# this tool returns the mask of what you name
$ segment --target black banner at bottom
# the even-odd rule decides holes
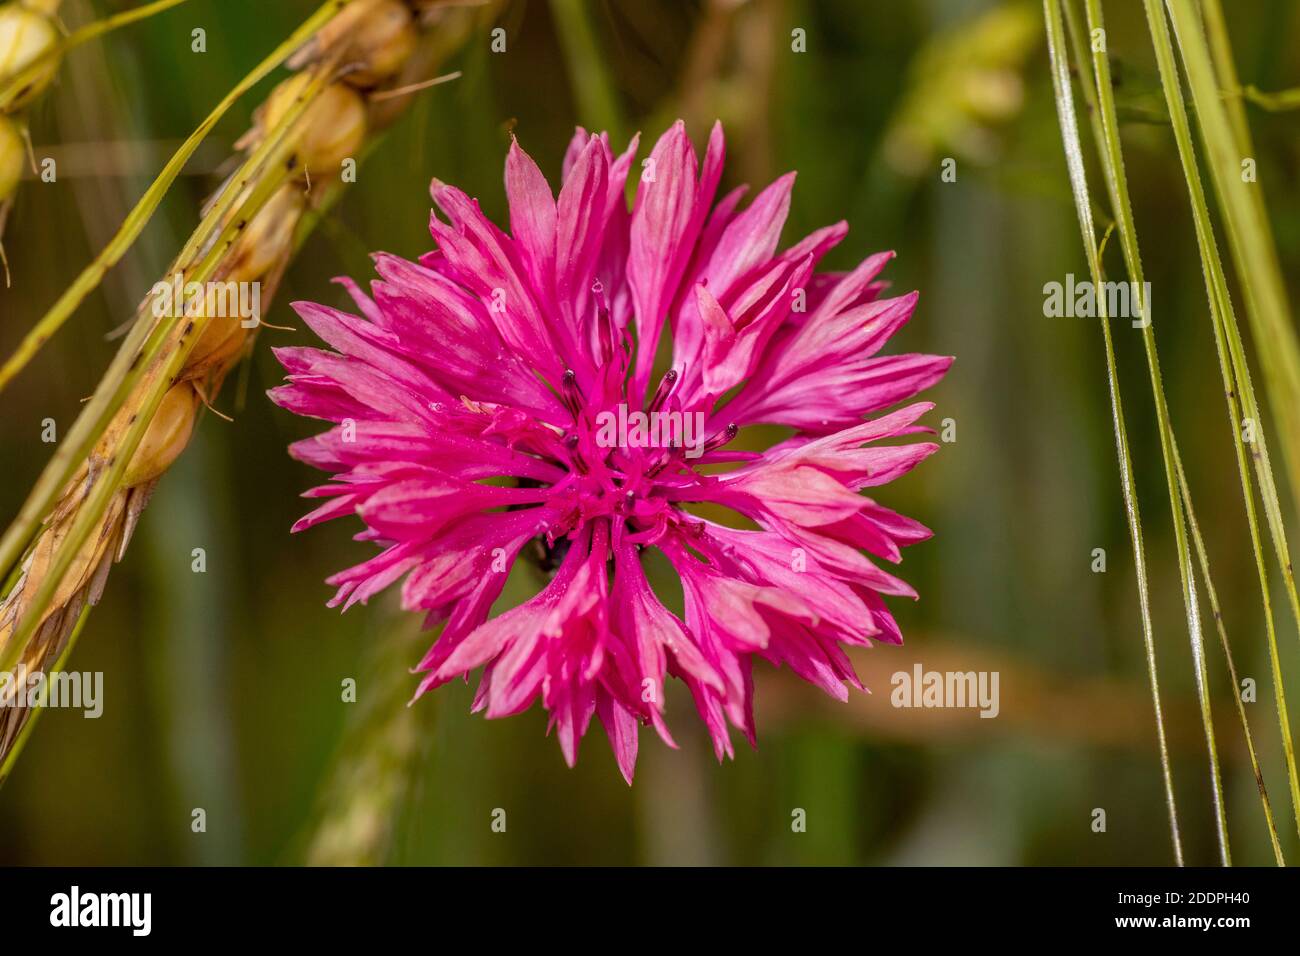
[[[2,877],[7,901],[6,945],[43,935],[124,940],[157,939],[169,942],[286,939],[295,943],[373,941],[376,935],[443,928],[497,937],[514,933],[522,939],[583,935],[606,927],[666,941],[677,933],[712,934],[734,943],[771,930],[773,920],[858,937],[939,940],[979,937],[986,941],[1050,933],[1061,937],[1197,933],[1218,938],[1260,930],[1279,931],[1293,922],[1296,882],[1285,870],[1149,869],[626,869],[408,869],[372,870],[286,869],[8,869]]]

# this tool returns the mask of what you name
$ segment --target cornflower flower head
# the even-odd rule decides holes
[[[335,423],[327,432],[292,445],[292,455],[334,476],[307,494],[324,501],[293,530],[356,514],[379,553],[331,578],[337,606],[363,602],[401,580],[402,604],[443,629],[421,664],[418,694],[483,668],[473,707],[493,718],[523,712],[540,698],[570,766],[594,715],[600,719],[625,779],[632,780],[641,723],[674,745],[664,718],[664,680],[673,675],[687,685],[719,759],[733,753],[730,726],[755,743],[752,665],[759,656],[846,700],[849,685],[862,688],[844,648],[902,639],[882,596],[916,593],[874,561],[899,562],[901,547],[930,537],[928,529],[862,494],[903,475],[938,448],[933,442],[880,443],[928,430],[916,422],[933,405],[919,401],[887,412],[941,379],[951,358],[877,353],[914,312],[916,294],[885,298],[879,275],[893,254],[876,253],[847,274],[815,271],[848,230],[840,221],[780,250],[795,175],[783,175],[742,208],[745,186],[718,198],[725,139],[715,124],[701,164],[680,121],[663,134],[642,166],[631,211],[624,197],[638,142],[615,155],[607,135],[578,130],[566,154],[558,198],[533,160],[515,142],[505,162],[509,233],[492,223],[466,193],[435,179],[431,231],[437,248],[416,262],[380,253],[369,293],[343,278],[360,316],[308,302],[294,308],[330,349],[278,348],[288,382],[269,393],[285,409]],[[491,614],[515,562],[534,553],[554,571],[548,583],[524,604]],[[652,588],[642,561],[656,549],[680,577],[683,613],[672,613]],[[759,424],[785,426],[791,436],[761,453],[737,449],[740,430]]]

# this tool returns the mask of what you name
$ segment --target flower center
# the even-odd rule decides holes
[[[562,464],[570,474],[551,488],[550,503],[564,515],[547,536],[551,542],[602,516],[624,522],[632,540],[651,544],[673,529],[693,532],[700,523],[665,497],[667,490],[693,486],[711,479],[696,469],[738,434],[735,423],[711,434],[706,433],[708,416],[702,411],[685,409],[675,392],[682,376],[677,369],[668,370],[643,408],[634,409],[628,405],[621,364],[608,375],[599,372],[597,387],[584,392],[573,369],[564,371],[557,394],[572,417],[572,425],[561,434]]]

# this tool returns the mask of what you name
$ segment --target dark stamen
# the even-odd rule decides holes
[[[738,425],[734,422],[727,425],[723,431],[716,434],[706,441],[703,446],[703,452],[707,453],[723,446],[735,438],[738,433],[739,429]]]
[[[567,433],[562,441],[565,448],[571,455],[577,451],[580,443],[579,435],[575,432]],[[578,474],[586,475],[588,471],[587,465],[584,459],[581,455],[574,455],[572,462],[572,466]]]
[[[662,379],[648,407],[648,412],[652,413],[658,411],[671,394],[679,378],[679,372],[675,369],[670,369]]]
[[[607,364],[613,360],[614,354],[614,329],[611,314],[601,295],[598,306],[597,325],[602,361]]]
[[[578,419],[581,406],[581,395],[576,383],[576,373],[571,369],[566,369],[563,374],[560,398],[575,420]]]

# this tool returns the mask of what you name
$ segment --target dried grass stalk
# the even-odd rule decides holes
[[[300,71],[280,85],[256,112],[253,129],[239,144],[247,151],[243,163],[219,191],[172,269],[188,282],[261,282],[263,306],[270,299],[292,254],[320,208],[332,202],[342,184],[325,182],[345,157],[357,158],[410,101],[408,95],[375,98],[375,94],[421,85],[470,33],[477,11],[460,4],[418,4],[419,11],[395,0],[331,0],[307,23],[315,25],[293,61]],[[84,610],[100,599],[112,564],[121,559],[153,488],[187,444],[200,406],[210,404],[226,376],[250,347],[253,333],[236,319],[212,318],[203,304],[188,305],[181,319],[153,317],[152,296],[144,302],[112,368],[73,429],[90,436],[89,446],[45,515],[0,606],[0,672],[20,662],[46,671],[67,653]],[[0,782],[9,773],[32,711],[8,707],[0,717]],[[39,485],[5,542],[18,541],[41,498]],[[46,483],[70,462],[56,455],[41,480]],[[374,25],[376,16],[385,29],[357,29],[359,21]]]

